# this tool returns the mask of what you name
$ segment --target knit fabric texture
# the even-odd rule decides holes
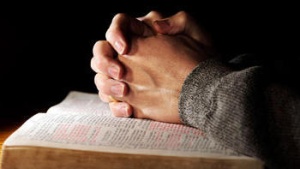
[[[299,149],[300,147],[300,98],[291,90],[285,86],[281,86],[269,80],[262,66],[253,65],[242,69],[236,70],[216,59],[208,59],[197,66],[188,76],[184,82],[179,100],[179,110],[181,119],[184,124],[201,129],[210,138],[229,148],[246,155],[259,158],[264,161],[267,167],[271,169],[284,168],[296,168],[300,167]]]

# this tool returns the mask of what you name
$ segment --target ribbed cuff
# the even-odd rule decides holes
[[[214,89],[214,82],[232,71],[227,67],[223,63],[216,59],[209,59],[203,62],[202,62],[196,67],[193,70],[187,77],[184,82],[179,99],[179,111],[181,120],[184,124],[195,127],[205,130],[204,127],[206,120],[206,114],[208,114],[210,110],[211,105],[211,101],[210,97],[212,97],[212,93]]]

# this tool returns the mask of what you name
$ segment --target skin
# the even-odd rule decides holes
[[[128,117],[145,118],[160,121],[174,123],[180,123],[180,119],[178,109],[178,100],[181,90],[182,85],[186,77],[199,63],[207,58],[211,50],[211,45],[210,40],[187,13],[181,11],[168,18],[162,18],[158,12],[152,11],[145,16],[137,19],[131,17],[125,14],[119,14],[114,17],[110,26],[106,34],[107,41],[102,40],[94,44],[93,51],[94,56],[91,61],[91,67],[97,73],[95,77],[95,83],[99,92],[99,97],[104,101],[109,103],[113,114],[118,117]]]

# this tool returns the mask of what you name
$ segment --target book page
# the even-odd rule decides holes
[[[71,91],[62,102],[58,103],[58,104],[53,106],[48,109],[47,113],[54,113],[79,114],[96,114],[102,116],[112,116],[108,103],[102,102],[99,97],[96,93],[88,93],[77,91]]]
[[[208,139],[200,130],[179,124],[171,124],[148,120],[129,118],[121,118],[105,116],[101,116],[94,114],[61,114],[57,113],[53,114],[43,113],[38,113],[30,119],[20,128],[8,138],[4,144],[7,146],[41,146],[57,148],[108,152],[121,153],[150,154],[158,155],[204,157],[202,156],[221,158],[231,158],[236,158],[239,154],[229,149],[223,147]]]
[[[204,133],[197,129],[183,125],[177,124],[164,123],[155,121],[142,119],[113,117],[111,113],[108,104],[101,101],[97,94],[72,91],[67,96],[62,102],[49,108],[46,113],[38,113],[28,120],[15,132],[5,141],[4,146],[11,147],[25,146],[55,148],[91,151],[101,152],[124,153],[175,156],[195,157],[234,158],[253,160],[253,159],[239,154],[218,144],[206,137]]]

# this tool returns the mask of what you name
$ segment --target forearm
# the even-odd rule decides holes
[[[224,65],[214,60],[207,60],[196,67],[189,75],[185,81],[182,90],[179,101],[179,106],[180,116],[183,123],[200,129],[206,132],[208,136],[223,145],[233,149],[243,154],[260,158],[266,162],[267,166],[271,166],[275,168],[293,168],[300,165],[300,128],[299,130],[300,118],[299,112],[300,106],[300,98],[299,94],[288,87],[270,79],[262,67],[256,66],[250,67],[242,70],[234,71]]]
[[[249,88],[253,82],[253,79],[246,79],[249,77],[249,73],[255,73],[258,71],[252,69],[242,72],[234,72],[220,63],[214,60],[209,60],[199,65],[188,77],[185,81],[180,98],[180,115],[184,123],[203,130],[211,137],[219,142],[240,152],[250,155],[257,155],[253,147],[257,147],[257,142],[253,140],[254,128],[254,122],[251,116],[255,106],[249,104],[255,104],[252,95],[254,89]]]

